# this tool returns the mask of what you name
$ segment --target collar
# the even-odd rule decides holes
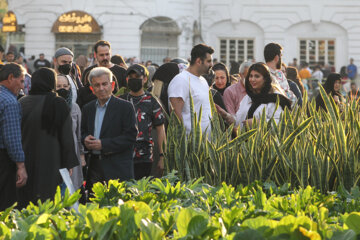
[[[12,94],[12,95],[16,97],[16,96],[11,90],[10,92],[10,88],[9,90],[6,86],[0,84],[0,88],[3,88],[3,90],[7,91],[7,92]]]
[[[96,102],[96,107],[105,108],[106,108],[111,98],[111,96],[103,106],[100,106],[98,99]]]

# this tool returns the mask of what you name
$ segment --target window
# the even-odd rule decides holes
[[[172,58],[176,58],[178,54],[178,36],[181,32],[175,21],[169,18],[163,17],[156,17],[148,20],[142,24],[140,28],[142,32],[141,39],[141,46],[140,57],[142,61],[150,60],[155,63],[162,64],[164,58],[168,57]]]
[[[234,61],[237,62],[242,62],[246,60],[249,60],[254,59],[254,40],[252,39],[220,39],[220,61],[224,63],[228,66],[230,66],[230,63]]]
[[[300,62],[305,62],[309,63],[309,67],[313,67],[319,63],[330,64],[328,65],[334,66],[335,64],[335,40],[300,40]]]

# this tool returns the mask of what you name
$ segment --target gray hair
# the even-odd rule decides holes
[[[246,68],[250,68],[250,67],[253,63],[250,61],[245,61],[240,65],[239,69],[239,73],[242,73],[240,74],[244,73],[244,72]]]
[[[89,81],[89,82],[92,86],[92,82],[93,78],[97,78],[103,76],[101,75],[106,75],[110,78],[109,79],[111,83],[113,80],[113,74],[108,68],[104,67],[94,67],[90,72],[88,77]]]

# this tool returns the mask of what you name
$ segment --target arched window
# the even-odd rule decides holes
[[[160,65],[165,57],[175,58],[178,54],[178,36],[181,32],[176,22],[170,18],[164,17],[155,17],[149,19],[143,23],[140,27],[141,33],[141,48],[140,57],[142,61],[150,60]]]

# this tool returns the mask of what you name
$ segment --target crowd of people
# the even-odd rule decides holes
[[[282,46],[276,43],[268,43],[264,49],[264,62],[245,61],[238,66],[236,71],[231,71],[222,63],[214,63],[213,58],[214,48],[204,44],[194,46],[189,60],[179,58],[173,59],[165,58],[163,65],[159,66],[149,61],[144,64],[134,63],[127,64],[121,55],[112,55],[110,42],[100,40],[94,44],[94,63],[89,66],[80,66],[74,62],[74,54],[70,49],[63,47],[56,50],[52,64],[42,56],[34,62],[34,71],[30,73],[22,64],[13,62],[15,58],[7,58],[6,63],[0,65],[0,190],[0,211],[18,202],[18,208],[24,208],[30,202],[44,201],[54,196],[57,186],[65,187],[58,169],[65,168],[69,170],[75,189],[81,189],[84,203],[91,194],[93,183],[116,179],[124,180],[139,179],[153,175],[161,177],[164,167],[164,151],[166,144],[167,115],[173,111],[184,124],[187,133],[191,132],[191,97],[194,105],[194,110],[198,115],[202,111],[200,120],[202,132],[208,137],[211,132],[211,119],[214,114],[219,114],[227,125],[235,124],[235,129],[249,127],[265,112],[267,121],[272,118],[277,122],[285,108],[291,109],[301,105],[306,86],[312,77],[326,78],[324,88],[340,106],[346,102],[345,96],[341,93],[344,76],[338,73],[320,74],[321,68],[315,67],[314,73],[306,72],[303,67],[299,72],[296,63],[288,67],[282,61]],[[355,79],[357,75],[356,66],[349,66],[346,71],[349,78]],[[352,83],[349,98],[359,97],[355,83]],[[319,95],[316,99],[317,107],[326,110],[322,99]],[[210,96],[214,101],[217,113],[211,111]]]

